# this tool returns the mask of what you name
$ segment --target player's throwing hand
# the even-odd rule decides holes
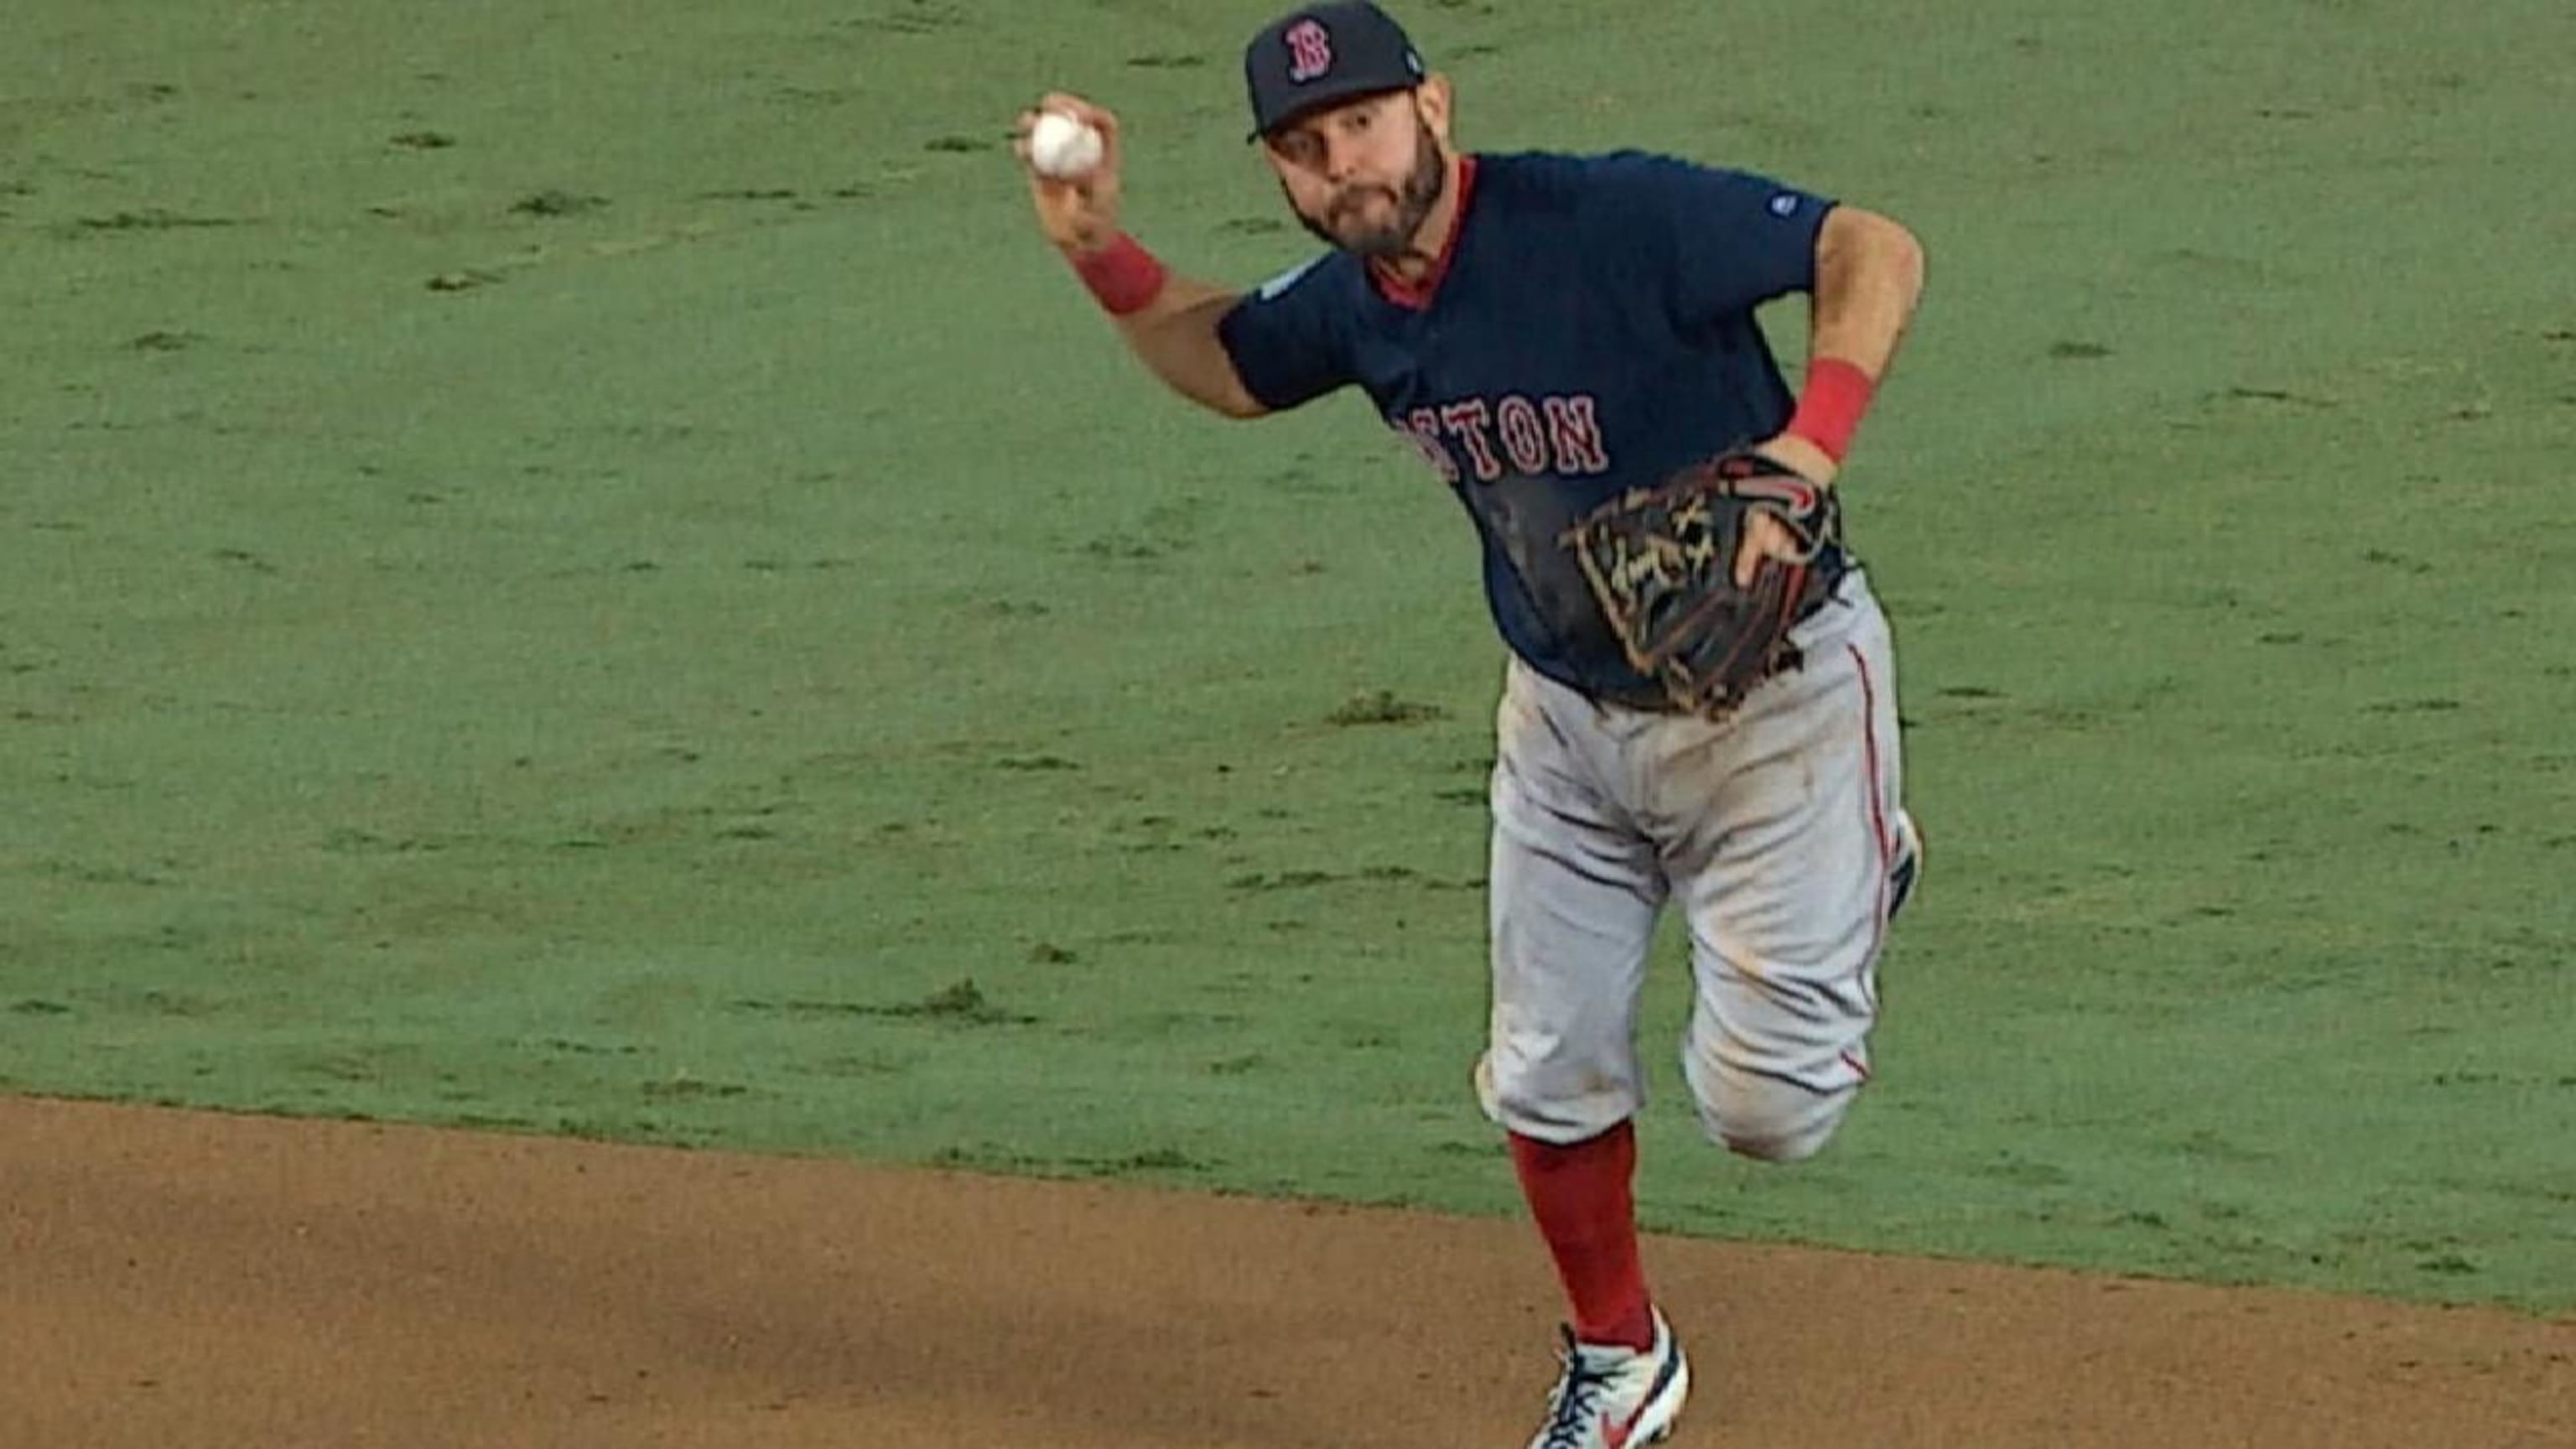
[[[1018,117],[1014,133],[1014,151],[1027,172],[1041,228],[1052,243],[1069,252],[1084,253],[1099,251],[1117,237],[1122,152],[1118,120],[1113,113],[1070,94],[1050,93]],[[1056,111],[1096,128],[1103,141],[1100,161],[1080,177],[1059,178],[1046,175],[1037,170],[1030,153],[1029,136],[1041,113]]]

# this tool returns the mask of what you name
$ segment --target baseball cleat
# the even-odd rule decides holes
[[[1549,1417],[1528,1449],[1639,1449],[1667,1438],[1689,1393],[1688,1363],[1660,1310],[1654,1311],[1655,1346],[1642,1352],[1624,1346],[1583,1344],[1565,1330],[1561,1378],[1549,1395]]]
[[[1903,908],[1913,893],[1921,874],[1925,852],[1921,833],[1910,814],[1900,811],[1898,815],[1898,850],[1889,871],[1890,892],[1888,918],[1892,921]]]

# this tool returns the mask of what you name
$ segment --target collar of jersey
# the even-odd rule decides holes
[[[1447,272],[1466,226],[1474,191],[1477,160],[1471,155],[1460,157],[1457,202],[1450,228],[1428,274],[1417,284],[1408,284],[1373,262],[1367,268],[1371,282],[1381,296],[1395,305],[1418,311],[1428,307]]]

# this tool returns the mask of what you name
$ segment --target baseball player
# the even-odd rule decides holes
[[[1623,1449],[1667,1436],[1689,1390],[1689,1364],[1642,1272],[1631,1198],[1640,1074],[1634,1036],[1651,935],[1668,903],[1688,922],[1696,990],[1682,1061],[1705,1131],[1734,1152],[1775,1163],[1804,1159],[1825,1145],[1868,1077],[1880,947],[1919,864],[1919,836],[1900,803],[1900,746],[1890,630],[1862,569],[1829,526],[1833,480],[1918,303],[1923,252],[1897,221],[1763,176],[1644,152],[1473,154],[1452,143],[1452,93],[1390,16],[1369,3],[1326,3],[1285,14],[1253,37],[1243,58],[1256,141],[1293,212],[1326,250],[1250,292],[1180,276],[1121,228],[1118,119],[1077,96],[1050,95],[1021,117],[1021,157],[1040,114],[1057,110],[1098,130],[1100,159],[1076,176],[1028,169],[1038,221],[1144,365],[1179,394],[1229,418],[1259,418],[1355,386],[1454,492],[1475,532],[1492,620],[1506,649],[1490,795],[1490,1024],[1473,1079],[1482,1110],[1498,1125],[1571,1309],[1558,1378],[1532,1449]],[[1705,521],[1732,490],[1774,500],[1735,514],[1720,562],[1691,587],[1758,594],[1782,632],[1761,675],[1718,709],[1677,691],[1662,645],[1641,645],[1635,590],[1708,560],[1711,534],[1682,522],[1588,565],[1578,541],[1606,509],[1723,455],[1728,483],[1669,514]],[[1752,314],[1761,303],[1797,292],[1812,305],[1810,354],[1793,394]],[[1646,624],[1676,629],[1716,614],[1685,596]]]

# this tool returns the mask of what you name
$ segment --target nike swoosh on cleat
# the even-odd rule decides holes
[[[1605,1449],[1627,1449],[1639,1424],[1676,1378],[1681,1360],[1678,1351],[1667,1355],[1655,1381],[1634,1412],[1620,1424],[1605,1424],[1603,1434]]]

